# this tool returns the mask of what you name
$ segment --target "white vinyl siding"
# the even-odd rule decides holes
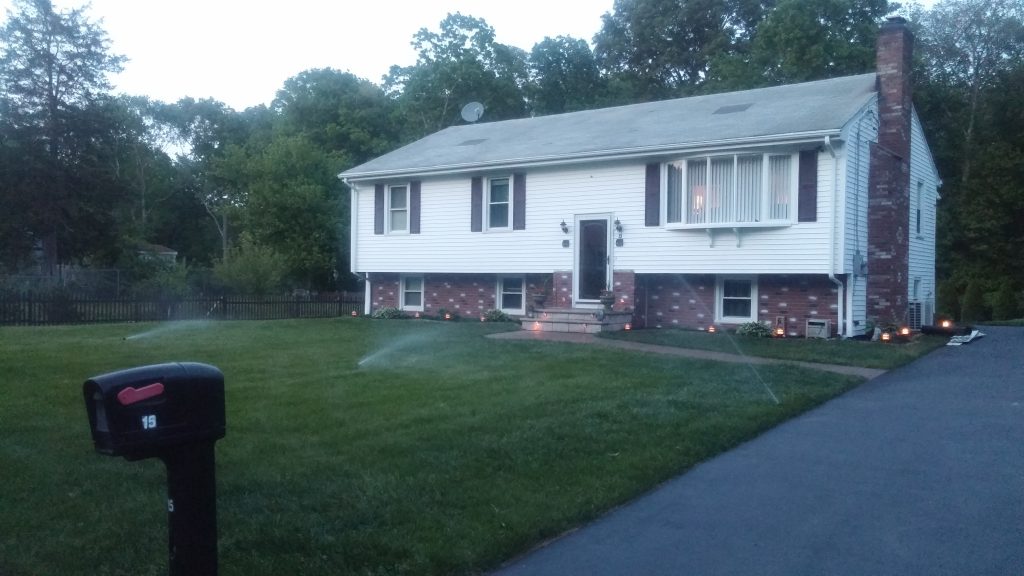
[[[909,266],[908,277],[920,279],[917,296],[914,292],[914,281],[908,282],[908,296],[911,301],[920,302],[922,314],[933,311],[936,294],[935,268],[936,216],[939,180],[920,122],[915,112],[912,116],[911,139],[910,191],[909,254]],[[933,318],[923,317],[923,323],[930,323]],[[920,220],[920,233],[917,232],[918,217]]]
[[[373,185],[359,186],[354,207],[358,224],[355,257],[360,272],[399,272],[411,270],[421,272],[520,274],[573,270],[575,244],[563,248],[562,241],[573,236],[562,233],[560,222],[573,223],[576,215],[603,213],[620,220],[623,228],[623,246],[612,246],[611,256],[613,268],[643,273],[803,274],[828,272],[828,219],[785,227],[732,229],[672,229],[645,226],[645,164],[637,162],[603,163],[597,166],[536,168],[530,169],[530,199],[524,210],[529,227],[517,235],[472,233],[470,228],[471,176],[463,175],[423,179],[421,187],[421,235],[373,235]],[[832,175],[827,153],[823,153],[818,163],[819,214],[831,215]]]
[[[839,253],[837,272],[848,275],[847,290],[852,294],[847,298],[848,308],[846,312],[851,319],[852,329],[850,336],[863,333],[867,319],[867,276],[861,274],[855,266],[858,252],[866,263],[868,243],[867,232],[868,218],[868,184],[870,172],[870,143],[877,141],[878,123],[875,104],[872,104],[865,112],[855,117],[844,130],[844,141],[848,143],[842,148],[844,173],[845,193],[844,212],[839,243],[843,249]]]

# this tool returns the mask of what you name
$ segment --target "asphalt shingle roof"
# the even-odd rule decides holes
[[[449,127],[342,173],[343,178],[358,179],[514,164],[526,165],[539,162],[600,157],[691,148],[698,146],[772,138],[780,136],[838,131],[876,94],[876,75],[872,73],[798,84],[653,102],[547,116]]]

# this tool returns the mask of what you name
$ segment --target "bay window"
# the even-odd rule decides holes
[[[780,154],[764,153],[698,157],[667,164],[664,177],[666,223],[693,227],[723,225],[767,225],[787,223],[791,220],[791,208],[797,185],[793,167],[797,163],[796,154]]]

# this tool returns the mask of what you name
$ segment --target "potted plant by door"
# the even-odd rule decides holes
[[[603,289],[599,296],[599,300],[604,307],[605,311],[611,311],[616,299],[615,293],[608,289]]]

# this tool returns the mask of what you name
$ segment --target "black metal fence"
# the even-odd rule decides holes
[[[361,314],[363,309],[363,294],[356,292],[341,292],[304,297],[237,297],[191,298],[177,300],[101,299],[67,293],[39,294],[0,294],[0,325],[34,325],[135,322],[208,319],[231,320],[262,320],[296,318],[326,318]]]

